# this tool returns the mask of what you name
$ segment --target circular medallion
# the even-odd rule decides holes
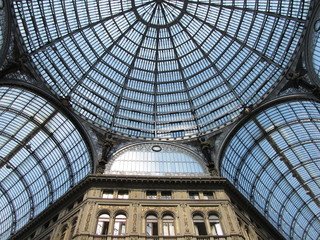
[[[187,1],[167,0],[132,0],[134,8],[135,13],[139,19],[144,23],[149,26],[156,27],[167,27],[172,25],[178,21],[182,16],[187,6]]]
[[[154,145],[153,147],[152,145],[152,150],[155,152],[159,152],[163,149],[158,145]]]

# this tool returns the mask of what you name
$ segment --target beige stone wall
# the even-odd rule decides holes
[[[104,189],[100,188],[90,188],[85,193],[82,201],[70,205],[60,210],[58,214],[58,219],[53,222],[45,229],[43,225],[37,228],[35,236],[29,239],[62,240],[76,239],[79,240],[91,240],[114,239],[119,240],[126,239],[149,240],[168,239],[172,240],[185,239],[211,240],[216,239],[223,240],[250,239],[272,239],[258,222],[254,221],[252,216],[242,209],[240,211],[236,204],[231,202],[226,192],[220,189],[211,191],[205,190],[191,190],[199,193],[199,199],[191,200],[189,196],[189,191],[185,190],[172,190],[172,199],[168,200],[161,199],[161,192],[167,190],[156,190],[157,194],[157,199],[147,199],[146,193],[147,189],[127,189],[129,193],[128,199],[117,199],[118,189],[104,188],[113,191],[113,199],[102,198]],[[115,220],[115,216],[120,213],[127,215],[126,226],[125,236],[113,236],[113,228]],[[158,236],[146,237],[146,216],[151,213],[158,217]],[[107,235],[96,235],[98,218],[101,213],[106,213],[110,214],[109,230]],[[204,218],[205,225],[207,232],[207,236],[197,236],[195,232],[194,224],[192,219],[194,214],[201,214]],[[221,225],[223,232],[223,236],[213,236],[211,233],[208,215],[215,214],[219,216]],[[166,214],[173,215],[175,235],[168,237],[164,237],[162,217]],[[209,200],[205,199],[205,192],[212,192],[214,198]]]

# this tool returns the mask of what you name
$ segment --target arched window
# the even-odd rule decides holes
[[[69,239],[73,239],[72,238],[75,232],[77,222],[77,218],[75,218],[72,223],[71,230],[70,231],[70,235]]]
[[[207,232],[205,224],[204,218],[203,216],[199,214],[195,214],[193,217],[194,228],[196,236],[197,235],[207,235]]]
[[[60,240],[66,240],[68,227],[66,224],[65,226],[63,226],[60,237]]]
[[[157,236],[158,234],[158,221],[157,216],[151,214],[146,217],[146,235],[149,236]]]
[[[108,233],[110,218],[109,214],[105,213],[99,216],[98,221],[96,232],[97,235],[104,235],[108,234]]]
[[[163,229],[163,235],[166,236],[175,236],[174,219],[174,217],[168,214],[169,215],[164,215],[162,219]]]
[[[206,160],[201,154],[197,154],[196,150],[189,149],[181,145],[173,144],[167,144],[163,143],[155,145],[151,143],[145,143],[141,144],[135,144],[126,146],[114,153],[107,165],[106,164],[105,174],[133,175],[156,176],[210,176],[205,165]]]
[[[114,228],[113,234],[116,235],[125,235],[126,227],[126,216],[123,214],[119,214],[115,217]]]
[[[214,214],[210,214],[212,215],[209,215],[209,223],[211,231],[212,234],[215,235],[223,235],[223,233],[220,222],[219,218],[220,217]]]
[[[72,225],[70,231],[69,239],[72,239],[73,235],[75,232],[78,219],[76,218],[75,218],[72,223]]]

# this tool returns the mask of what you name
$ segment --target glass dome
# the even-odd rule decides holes
[[[320,103],[311,101],[293,101],[279,104],[269,108],[257,114],[244,124],[239,124],[239,129],[234,133],[224,151],[221,160],[221,175],[229,179],[252,204],[288,239],[319,239],[320,233],[320,133]]]
[[[84,118],[104,129],[120,134],[151,139],[170,139],[192,137],[210,132],[228,124],[239,117],[244,107],[257,104],[266,97],[285,72],[300,41],[309,9],[310,1],[293,0],[271,0],[226,1],[204,0],[199,1],[139,0],[99,1],[48,0],[46,1],[13,1],[15,17],[19,29],[21,42],[28,58],[36,68],[40,77],[48,84],[57,96],[68,99],[73,109]]]
[[[62,113],[53,105],[33,92],[17,88],[0,86],[0,93],[0,209],[0,239],[7,239],[50,205],[91,172],[92,166],[90,152],[76,126]]]

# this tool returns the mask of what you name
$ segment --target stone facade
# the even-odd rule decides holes
[[[182,239],[195,240],[226,240],[247,239],[252,240],[257,239],[261,240],[268,239],[283,239],[275,229],[242,197],[226,179],[220,178],[163,178],[141,177],[120,177],[101,175],[92,175],[75,188],[41,215],[10,239],[72,240],[157,240],[178,240]],[[153,217],[153,223],[148,223],[148,215]],[[101,216],[107,216],[103,221]],[[152,227],[157,229],[151,231]]]

